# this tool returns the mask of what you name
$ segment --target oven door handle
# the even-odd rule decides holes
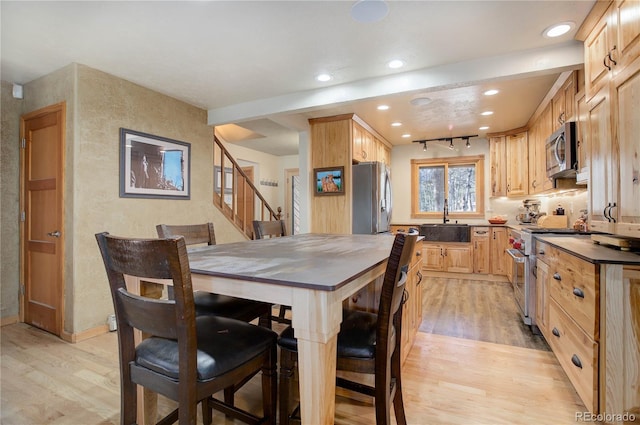
[[[509,256],[511,256],[516,263],[524,263],[526,260],[526,256],[523,255],[519,250],[515,249],[507,249],[506,251]]]

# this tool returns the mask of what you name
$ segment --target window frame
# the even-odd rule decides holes
[[[422,218],[429,219],[442,218],[444,212],[427,212],[419,211],[419,171],[421,167],[428,166],[445,166],[445,192],[448,192],[449,174],[449,167],[461,165],[474,165],[476,177],[476,211],[472,212],[450,212],[447,217],[456,219],[475,218],[484,218],[485,214],[485,201],[484,191],[485,187],[484,168],[485,159],[484,155],[478,155],[474,156],[454,157],[423,159],[411,159],[411,218]]]

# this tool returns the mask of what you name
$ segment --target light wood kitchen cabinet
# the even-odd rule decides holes
[[[587,101],[601,89],[609,84],[609,80],[635,61],[640,55],[640,3],[636,0],[615,0],[600,18],[585,40],[585,62]]]
[[[622,70],[611,82],[610,86],[605,86],[592,96],[587,106],[588,136],[590,145],[589,164],[590,180],[590,227],[594,230],[640,238],[640,145],[637,138],[640,131],[640,120],[636,117],[640,106],[640,57]]]
[[[490,231],[489,227],[473,227],[472,231],[471,242],[473,246],[473,272],[480,274],[488,274],[490,271]]]
[[[583,402],[590,412],[598,412],[599,404],[598,384],[599,368],[600,308],[600,277],[598,268],[593,264],[552,246],[538,243],[537,248],[543,254],[538,254],[537,271],[536,318],[538,327],[542,332]]]
[[[577,84],[576,83],[576,74],[572,72],[560,89],[556,93],[551,102],[552,108],[553,131],[557,130],[563,123],[574,120],[574,104]]]
[[[536,325],[544,336],[549,334],[548,325],[548,312],[549,300],[548,281],[549,267],[546,263],[539,259],[538,259],[536,263],[537,274],[536,279]]]
[[[381,162],[385,164],[390,165],[391,157],[391,149],[381,140],[375,137],[376,155],[375,160]]]
[[[527,132],[520,133],[506,136],[507,140],[506,149],[507,153],[506,157],[507,163],[507,196],[519,196],[528,194],[528,143]]]
[[[506,148],[506,140],[505,136],[499,136],[489,138],[490,150],[490,171],[491,193],[491,197],[505,196],[507,195]]]
[[[359,124],[353,121],[353,128],[352,151],[353,160],[357,162],[374,161],[374,136]]]
[[[583,91],[577,95],[576,108],[576,155],[578,164],[576,180],[578,184],[585,184],[588,182],[589,174],[589,155],[590,147],[588,121],[588,106],[586,100],[586,95],[583,89]]]
[[[591,229],[640,238],[640,148],[636,138],[640,127],[636,114],[640,105],[640,16],[640,1],[618,0],[612,2],[585,38],[585,58],[588,135],[590,146],[589,160],[590,224]]]
[[[423,269],[429,271],[439,271],[459,273],[473,273],[473,262],[472,245],[469,243],[435,243],[423,242]]]
[[[507,227],[491,227],[490,248],[490,273],[497,275],[507,275],[507,262],[506,251],[508,244]]]
[[[620,413],[629,412],[634,413],[637,421],[640,417],[640,393],[638,386],[640,379],[640,267],[629,266],[605,265],[604,270],[605,281],[604,296],[604,321],[601,340],[603,347],[603,357],[607,363],[606,367],[601,367],[600,382],[601,387],[600,396],[600,411],[610,413]]]
[[[403,306],[402,332],[401,339],[401,351],[402,361],[405,360],[414,342],[416,334],[422,321],[422,281],[423,277],[422,272],[422,242],[418,242],[415,248],[410,267],[406,284],[406,293],[405,302]]]
[[[490,145],[490,162],[491,196],[519,196],[528,194],[528,166],[528,143],[527,132],[522,132],[503,136],[490,137],[489,141]]]
[[[548,103],[538,118],[532,125],[529,130],[528,151],[529,186],[528,191],[529,194],[536,194],[544,192],[553,188],[553,181],[547,177],[546,168],[546,141],[553,131],[552,103]]]

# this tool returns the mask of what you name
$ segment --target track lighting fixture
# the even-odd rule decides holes
[[[448,148],[452,150],[454,149],[453,139],[461,139],[465,141],[465,148],[471,148],[470,142],[470,138],[477,137],[477,133],[476,135],[472,135],[453,137],[447,137],[430,139],[418,140],[412,141],[415,143],[421,143],[423,146],[423,151],[427,151],[427,142],[436,141],[442,141],[449,142]]]

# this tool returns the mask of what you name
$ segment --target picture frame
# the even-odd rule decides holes
[[[343,195],[345,191],[344,166],[337,166],[333,167],[314,168],[315,196],[335,195]]]
[[[127,198],[142,198],[179,199],[186,200],[190,199],[190,175],[191,145],[188,143],[132,130],[120,128],[120,197]]]

